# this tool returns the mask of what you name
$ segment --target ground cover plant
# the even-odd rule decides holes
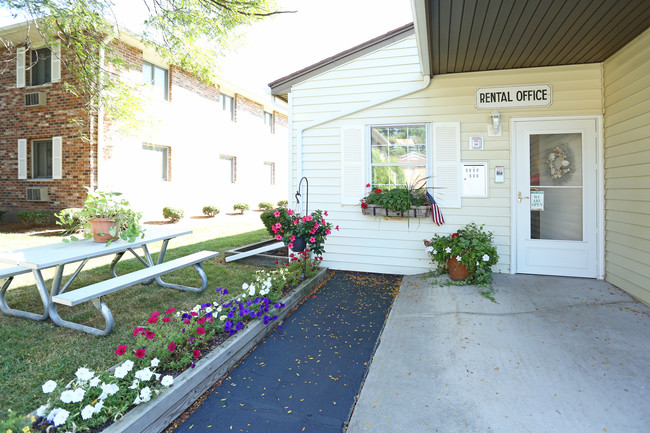
[[[0,314],[0,396],[0,420],[5,420],[17,414],[24,414],[36,409],[36,398],[42,395],[42,386],[48,379],[61,377],[74,378],[79,367],[92,364],[92,371],[104,371],[118,362],[114,351],[136,327],[147,323],[153,311],[166,311],[170,308],[189,311],[197,305],[214,301],[216,287],[228,288],[234,294],[242,289],[242,285],[255,280],[257,267],[237,262],[226,265],[220,260],[214,259],[203,264],[210,284],[204,293],[192,293],[158,287],[154,284],[148,286],[138,285],[104,297],[115,317],[115,329],[109,336],[99,338],[84,333],[54,326],[49,322],[37,322]],[[167,256],[170,259],[206,249],[223,252],[229,249],[265,239],[268,235],[257,219],[253,225],[240,221],[234,228],[221,225],[196,229],[192,235],[179,238],[169,245]],[[42,306],[35,287],[29,275],[22,275],[13,282],[7,296],[9,305],[17,305],[35,312]],[[16,234],[0,234],[0,249],[8,250],[61,241],[61,237],[31,236]],[[75,281],[71,289],[106,279],[111,256],[89,263]],[[88,303],[71,309],[60,309],[63,318],[91,325],[102,316]],[[171,274],[167,278],[171,283],[199,284],[199,278],[191,267]],[[127,272],[140,268],[135,258],[118,263],[117,273]],[[44,274],[47,284],[51,283],[54,270],[47,270]],[[160,247],[158,243],[151,250],[155,258]],[[66,267],[66,279],[75,269]]]

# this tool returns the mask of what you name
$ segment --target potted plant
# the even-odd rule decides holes
[[[483,230],[483,225],[479,226],[473,222],[454,233],[447,235],[436,235],[430,240],[424,240],[426,250],[437,267],[437,274],[449,272],[451,280],[458,281],[463,281],[468,284],[486,285],[492,283],[492,265],[496,264],[499,259],[496,248],[493,244],[493,234]]]
[[[119,239],[134,242],[137,237],[143,237],[145,231],[140,222],[141,214],[131,209],[129,202],[124,199],[120,199],[121,193],[97,190],[93,191],[89,190],[83,206],[79,213],[79,217],[83,222],[85,231],[84,238],[92,237],[97,242],[106,242],[108,246],[112,241]]]
[[[372,188],[370,184],[366,184],[366,188],[371,188],[369,193],[361,201],[362,214],[367,215],[380,215],[390,217],[428,217],[430,208],[427,205],[426,190],[423,186],[419,188],[412,186],[396,187],[388,190],[384,190],[380,188]]]
[[[274,212],[275,223],[270,226],[277,240],[281,240],[292,250],[298,252],[312,252],[317,256],[321,256],[324,251],[324,244],[326,237],[331,233],[332,225],[323,218],[328,216],[327,211],[317,210],[306,216],[302,216],[291,209],[276,209]]]

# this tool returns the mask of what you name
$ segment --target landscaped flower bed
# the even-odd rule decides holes
[[[209,349],[213,337],[223,335],[231,336],[245,331],[247,322],[258,319],[247,327],[255,329],[254,336],[270,329],[267,325],[284,315],[285,301],[281,299],[283,291],[308,277],[303,272],[303,264],[298,261],[271,271],[258,271],[255,281],[243,285],[244,293],[237,297],[229,297],[226,289],[217,289],[218,301],[198,305],[190,311],[180,312],[170,307],[163,313],[156,311],[149,317],[147,326],[137,326],[128,341],[113,349],[120,358],[120,362],[113,370],[96,372],[85,366],[78,369],[73,380],[49,379],[43,384],[43,393],[48,402],[40,406],[35,415],[43,418],[25,429],[17,424],[14,431],[35,431],[49,429],[49,431],[87,431],[121,419],[132,419],[129,410],[153,399],[159,394],[172,395],[180,391],[185,399],[187,394],[195,395],[196,389],[180,389],[174,385],[182,375],[191,374],[198,360],[203,357],[202,351]],[[311,260],[308,267],[309,275],[324,275],[323,270],[319,271]],[[216,372],[226,373],[222,367],[209,367]],[[184,410],[186,406],[180,407],[177,399],[173,406],[177,410]],[[225,345],[225,352],[230,352],[235,343]],[[129,431],[145,431],[141,425]],[[114,431],[123,431],[115,425],[110,427]],[[234,356],[247,353],[238,349]],[[177,414],[165,417],[170,422]],[[178,373],[187,367],[187,371],[174,378]],[[248,338],[248,345],[256,339]],[[210,376],[213,380],[208,387],[218,379]]]

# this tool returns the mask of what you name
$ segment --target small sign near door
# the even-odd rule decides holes
[[[530,194],[530,199],[531,211],[544,211],[544,191],[531,191]]]

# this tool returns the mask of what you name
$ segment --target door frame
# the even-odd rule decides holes
[[[605,206],[604,201],[605,197],[604,184],[604,138],[603,115],[581,115],[579,116],[561,116],[511,117],[509,123],[510,138],[511,194],[511,230],[510,255],[511,259],[510,274],[517,274],[517,216],[518,209],[517,202],[517,167],[516,160],[517,156],[516,135],[515,131],[516,125],[520,122],[585,120],[595,120],[596,126],[596,148],[597,168],[596,207],[597,253],[597,279],[604,279],[605,274],[604,267],[605,243]]]

